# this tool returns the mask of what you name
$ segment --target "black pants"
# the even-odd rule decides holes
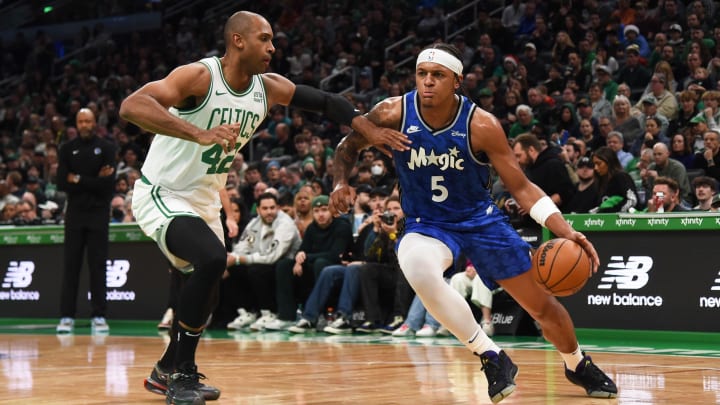
[[[250,312],[258,312],[262,309],[266,309],[276,313],[275,265],[257,264],[233,266],[228,269],[228,277],[221,281],[219,293],[219,303],[213,315],[213,327],[223,327],[236,317],[238,308],[243,308]]]
[[[320,258],[319,258],[311,262],[307,260],[303,265],[303,271],[302,276],[298,277],[293,274],[293,268],[295,263],[295,259],[283,259],[278,262],[275,271],[277,311],[279,320],[292,321],[296,319],[296,312],[298,305],[304,303],[310,295],[315,281],[318,277],[321,271],[327,266],[336,263]]]
[[[64,269],[61,294],[61,317],[76,317],[80,274],[86,253],[89,272],[91,299],[91,317],[106,316],[107,305],[106,296],[106,261],[108,257],[108,244],[109,218],[105,217],[92,224],[74,224],[66,223],[64,233]]]
[[[394,316],[406,317],[414,295],[412,289],[401,271],[397,266],[383,263],[367,263],[360,267],[359,272],[361,295],[365,310],[366,320],[385,323]]]

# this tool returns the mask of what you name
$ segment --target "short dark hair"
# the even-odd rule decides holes
[[[710,187],[713,191],[717,191],[717,182],[714,178],[707,176],[699,176],[692,180],[692,185],[695,189],[696,188],[700,186],[706,186]]]
[[[280,204],[278,198],[274,193],[270,192],[263,192],[263,193],[259,195],[257,199],[257,204],[259,205],[260,204],[262,200],[268,199],[272,199],[276,204]]]

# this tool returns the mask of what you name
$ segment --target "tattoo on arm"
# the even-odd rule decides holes
[[[365,147],[369,146],[364,137],[354,132],[344,138],[338,145],[336,149],[334,164],[334,186],[340,183],[347,184],[348,181],[353,168],[358,159],[359,152]]]

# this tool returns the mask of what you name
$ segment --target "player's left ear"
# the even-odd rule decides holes
[[[461,88],[459,87],[461,86],[463,79],[463,75],[461,74],[459,75],[455,75],[455,86],[454,84],[455,89]]]

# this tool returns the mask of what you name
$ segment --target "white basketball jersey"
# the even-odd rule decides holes
[[[170,113],[203,129],[208,129],[224,124],[241,123],[235,150],[226,153],[219,144],[204,146],[194,142],[161,134],[155,135],[142,169],[143,176],[150,184],[164,188],[189,198],[196,206],[205,204],[219,206],[218,191],[225,186],[228,171],[237,151],[249,141],[266,116],[268,107],[264,85],[260,75],[254,75],[248,88],[241,93],[234,92],[226,82],[222,72],[221,63],[217,56],[198,61],[208,68],[211,74],[211,81],[206,97],[200,105],[190,110],[179,110],[174,107],[170,108]]]

